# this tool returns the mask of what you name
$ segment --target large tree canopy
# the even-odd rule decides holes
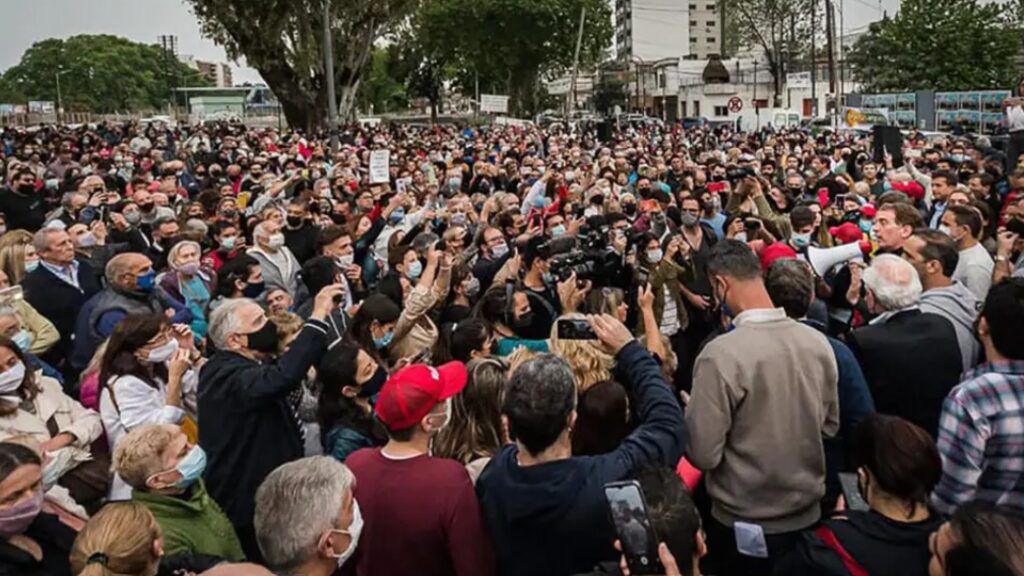
[[[524,113],[534,111],[539,103],[539,80],[545,75],[567,71],[573,64],[581,8],[586,7],[587,14],[580,60],[583,66],[590,66],[604,59],[612,37],[611,12],[607,0],[430,0],[423,7],[419,17],[417,32],[425,53],[431,60],[428,70],[436,69],[439,64],[447,64],[459,71],[455,78],[466,93],[471,93],[478,81],[482,92],[511,95],[513,112]]]
[[[323,0],[187,0],[200,20],[204,33],[223,46],[231,57],[244,57],[249,65],[257,70],[280,101],[287,120],[293,126],[309,129],[323,126],[326,115],[326,78],[323,47]],[[363,71],[370,65],[373,43],[391,27],[405,19],[419,4],[420,0],[332,0],[330,17],[340,113],[343,118],[351,116]]]
[[[20,62],[5,72],[0,83],[0,101],[11,102],[30,100],[57,101],[57,75],[59,71],[63,105],[66,110],[105,113],[120,111],[161,108],[167,104],[174,86],[205,86],[206,82],[199,73],[170,56],[158,46],[141,44],[111,35],[79,35],[64,39],[48,39],[36,43],[25,52]]]
[[[865,92],[886,92],[925,89],[948,90],[969,90],[991,88],[1006,88],[1014,84],[1014,61],[1021,49],[1021,30],[1012,18],[1014,12],[1009,7],[996,3],[981,3],[976,0],[903,0],[898,15],[872,24],[866,34],[855,44],[848,57],[856,79],[863,83]]]

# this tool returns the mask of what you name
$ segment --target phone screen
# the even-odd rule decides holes
[[[596,340],[597,338],[590,324],[587,320],[577,319],[559,319],[557,322],[557,335],[559,339],[566,340]]]
[[[606,497],[609,504],[613,522],[629,569],[632,574],[663,574],[664,570],[660,563],[657,552],[658,540],[649,520],[642,490],[636,480],[606,484],[604,488]]]
[[[846,508],[850,510],[861,511],[865,511],[869,510],[869,506],[861,494],[859,487],[858,478],[856,473],[839,473],[839,478],[845,502]]]

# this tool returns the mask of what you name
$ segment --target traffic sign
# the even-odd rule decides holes
[[[728,101],[728,107],[729,111],[733,113],[737,113],[741,111],[743,107],[743,103],[740,97],[737,96],[732,98]]]

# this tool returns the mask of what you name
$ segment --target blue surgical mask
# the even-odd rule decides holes
[[[542,279],[545,284],[549,284],[553,283],[554,279],[554,276],[549,272],[545,272],[543,273],[542,274]]]
[[[461,189],[462,182],[462,178],[450,178],[448,182],[450,188],[454,190]]]
[[[178,464],[175,468],[183,477],[174,485],[178,488],[187,489],[201,477],[206,468],[207,458],[205,451],[199,445],[195,445],[183,459]]]
[[[656,249],[652,250],[648,250],[646,253],[647,258],[650,263],[655,264],[660,263],[663,257],[663,251],[660,249]]]
[[[391,344],[393,340],[394,336],[393,331],[387,331],[382,338],[373,338],[373,343],[376,349],[381,349],[385,348]]]
[[[561,236],[565,234],[566,230],[564,225],[559,224],[551,228],[551,234],[552,238],[556,238]]]
[[[39,266],[40,260],[33,260],[31,261],[25,261],[25,272],[29,273],[35,270]]]
[[[154,286],[156,274],[154,270],[151,270],[143,275],[137,277],[136,284],[138,289],[145,292],[148,292],[152,290]]]
[[[18,346],[21,351],[27,352],[31,346],[32,340],[31,334],[26,329],[21,329],[11,340]]]
[[[810,245],[811,241],[811,233],[793,233],[792,238],[793,245],[799,248],[804,248]]]
[[[503,242],[502,243],[491,248],[492,253],[495,258],[501,258],[508,254],[509,250],[507,243]]]
[[[423,266],[420,261],[416,260],[407,266],[406,277],[411,280],[415,280],[420,277],[423,271]]]
[[[389,219],[389,223],[393,225],[399,224],[404,220],[405,216],[405,210],[401,208],[395,210],[390,214]]]
[[[859,221],[859,227],[862,231],[862,232],[870,234],[873,228],[873,222],[869,220],[863,220],[863,219]]]

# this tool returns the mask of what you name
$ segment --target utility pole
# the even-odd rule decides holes
[[[845,105],[845,36],[844,13],[844,6],[845,0],[839,0],[839,30],[838,34],[839,42],[839,97],[837,101],[837,106]]]
[[[825,0],[826,45],[828,53],[827,60],[829,79],[829,94],[834,97],[836,93],[836,82],[834,52],[833,9],[832,0]]]
[[[55,75],[56,82],[57,100],[57,120],[59,124],[63,113],[62,94],[60,80],[60,76],[70,71],[68,70],[58,70]]]
[[[323,0],[323,47],[325,58],[325,67],[327,86],[328,124],[330,136],[332,156],[337,153],[339,146],[337,130],[337,104],[335,82],[333,45],[330,22],[330,0]]]
[[[818,106],[817,97],[817,89],[816,82],[817,82],[815,45],[816,41],[816,18],[817,0],[811,0],[811,22],[810,29],[811,38],[810,42],[811,90],[811,95],[812,103],[811,112],[812,120],[817,119]]]
[[[571,113],[575,111],[576,105],[576,93],[578,69],[586,17],[586,8],[584,5],[581,9],[578,33],[577,41],[575,49],[574,60],[572,72],[569,99],[567,105],[568,109],[566,113],[567,120]]]

